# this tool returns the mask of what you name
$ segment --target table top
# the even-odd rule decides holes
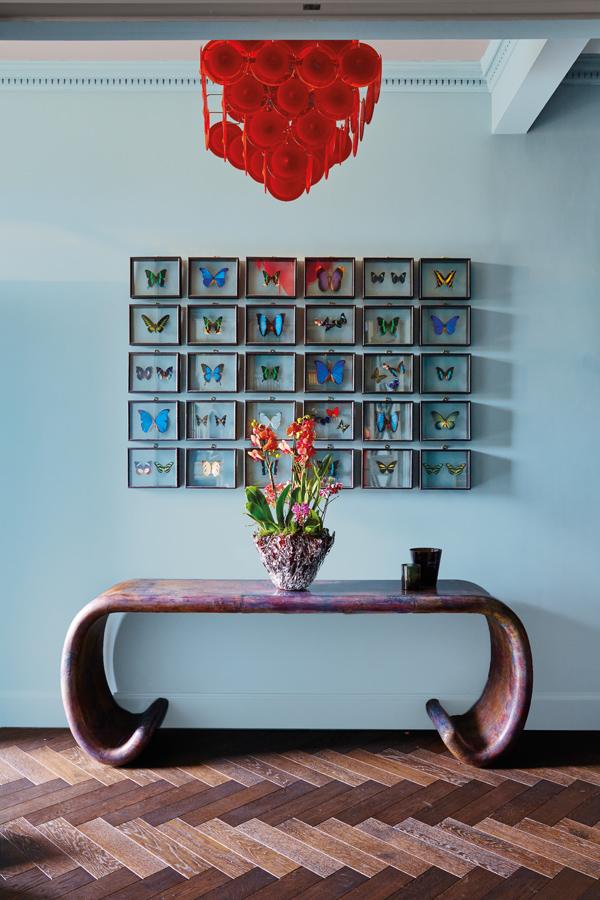
[[[436,588],[419,591],[404,591],[400,581],[371,580],[359,581],[316,581],[307,592],[278,591],[268,580],[257,580],[137,579],[123,582],[112,587],[86,607],[87,612],[165,612],[246,613],[335,613],[486,612],[497,603],[482,587],[467,581],[455,580],[440,580]]]

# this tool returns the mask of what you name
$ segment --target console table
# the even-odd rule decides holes
[[[477,766],[489,765],[514,744],[524,728],[530,705],[533,675],[531,651],[525,628],[513,611],[480,587],[467,581],[439,581],[437,588],[407,593],[397,581],[316,581],[309,592],[278,592],[268,581],[196,580],[138,580],[118,583],[83,608],[75,618],[66,637],[62,658],[61,683],[63,701],[70,728],[79,745],[97,761],[118,767],[133,760],[145,749],[166,714],[168,700],[157,698],[143,713],[135,714],[120,707],[113,698],[104,672],[103,647],[105,627],[110,612],[286,614],[330,613],[354,614],[407,613],[466,613],[486,616],[491,640],[491,658],[488,678],[480,698],[465,714],[450,717],[437,699],[428,700],[427,711],[446,746],[458,759]]]

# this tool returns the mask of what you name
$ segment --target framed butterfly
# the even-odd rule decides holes
[[[157,366],[156,369],[157,374],[161,380],[170,380],[173,374],[174,369],[173,365],[165,369],[161,367]]]
[[[443,467],[443,464],[431,464],[423,462],[422,466],[428,475],[436,475],[440,472]]]
[[[342,266],[338,266],[330,273],[323,267],[319,267],[316,272],[319,289],[323,292],[330,291],[337,292],[341,289],[345,268]]]
[[[406,280],[407,272],[397,273],[391,272],[391,279],[393,284],[404,284]]]
[[[326,332],[330,331],[333,327],[342,328],[347,322],[347,318],[343,311],[338,318],[333,318],[327,317],[324,319],[315,319],[314,324],[319,327],[324,327]]]
[[[136,474],[140,476],[148,476],[151,474],[152,468],[151,462],[144,462],[136,461],[134,462]]]
[[[433,410],[432,409],[431,414],[436,430],[453,430],[456,424],[456,420],[460,414],[458,410],[454,411],[445,417],[437,411]]]
[[[386,363],[382,363],[382,367],[389,373],[395,377],[398,378],[406,373],[406,368],[404,360],[400,360],[396,366]]]
[[[279,459],[274,459],[272,468],[273,475],[277,475],[279,462]],[[265,461],[263,459],[261,462],[261,469],[263,477],[267,476],[268,472]]]
[[[150,380],[152,376],[153,368],[152,366],[145,367],[136,366],[136,375],[138,380]]]
[[[444,322],[437,316],[433,314],[430,317],[432,322],[435,334],[439,336],[443,334],[453,335],[455,332],[457,324],[460,318],[460,315],[456,315],[450,318],[447,322]]]
[[[331,459],[330,463],[326,468],[326,475],[330,478],[336,479],[338,476],[338,471],[340,464],[340,459]]]
[[[267,288],[271,283],[275,286],[279,286],[281,271],[279,270],[274,273],[275,274],[269,275],[263,268],[262,273],[264,281],[264,284]]]
[[[337,429],[342,431],[342,433],[345,433],[350,427],[350,423],[344,423],[341,419],[337,426]]]
[[[217,383],[221,383],[224,367],[224,363],[219,364],[212,368],[208,365],[204,363],[201,363],[201,368],[205,383],[209,383],[213,379]]]
[[[269,333],[273,333],[277,337],[281,336],[283,330],[285,319],[285,313],[277,313],[271,320],[265,313],[257,313],[257,318],[258,328],[261,336],[266,337]]]
[[[317,383],[324,384],[331,382],[341,386],[344,378],[345,359],[339,359],[334,363],[328,362],[323,362],[322,360],[316,359],[314,363],[316,371]]]
[[[275,366],[271,367],[262,365],[260,367],[262,371],[262,380],[265,381],[273,380],[274,381],[278,381],[279,379],[280,366]]]
[[[215,419],[217,427],[218,426],[226,426],[227,414],[225,414],[221,417],[220,417],[215,414]]]
[[[208,414],[201,416],[197,415],[199,414],[195,414],[196,423],[197,427],[206,426],[207,426],[209,417],[209,414]]]
[[[207,316],[203,316],[204,326],[204,331],[206,335],[215,334],[220,334],[222,330],[223,315],[214,320],[210,320]]]
[[[164,288],[167,278],[167,269],[162,269],[158,272],[154,272],[148,269],[145,269],[145,273],[147,280],[147,288],[157,287]]]
[[[162,333],[170,320],[170,314],[163,315],[156,323],[148,316],[142,313],[141,316],[143,322],[146,326],[149,333]]]
[[[384,380],[388,377],[387,373],[382,372],[378,369],[380,368],[376,368],[372,373],[372,379],[378,384]]]
[[[452,270],[446,275],[434,268],[434,276],[436,280],[436,288],[445,287],[449,288],[453,288],[456,274],[456,270]]]
[[[378,323],[379,334],[383,336],[387,334],[391,336],[396,336],[399,322],[399,317],[395,317],[390,320],[386,320],[382,317],[377,317],[377,325]]]
[[[223,287],[225,283],[228,270],[228,267],[223,268],[213,275],[207,268],[200,266],[199,270],[201,274],[204,287],[209,288],[215,286],[219,288]]]
[[[399,423],[399,415],[397,411],[379,411],[376,416],[376,427],[379,432],[382,433],[386,431],[391,431],[395,433],[398,429]]]
[[[273,416],[269,416],[263,412],[259,413],[259,422],[269,428],[275,432],[279,429],[282,420],[282,416],[281,412],[276,412]]]
[[[155,417],[146,410],[140,409],[138,411],[140,418],[140,423],[143,433],[147,433],[155,427],[161,433],[165,433],[169,427],[169,408],[164,408]]]
[[[452,380],[455,367],[452,366],[445,370],[438,366],[436,366],[436,369],[438,380],[448,382]]]
[[[378,459],[376,461],[380,473],[388,475],[392,474],[395,470],[397,465],[397,460],[393,460],[387,463],[386,463]]]
[[[158,472],[162,474],[169,474],[174,465],[174,461],[166,463],[162,463],[156,462],[154,464]]]
[[[385,272],[378,274],[372,271],[371,270],[370,275],[372,284],[383,283],[385,278]]]
[[[463,463],[458,465],[454,465],[446,462],[446,467],[449,473],[454,476],[457,477],[461,475],[465,469],[467,464]]]
[[[201,465],[202,475],[206,477],[219,477],[221,473],[222,467],[222,462],[219,460],[202,460]]]

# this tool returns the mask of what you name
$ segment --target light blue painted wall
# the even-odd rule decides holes
[[[86,602],[115,581],[136,576],[257,577],[262,572],[241,514],[243,492],[128,491],[125,483],[127,372],[128,257],[142,254],[467,255],[474,257],[474,491],[460,494],[347,492],[331,515],[338,543],[322,571],[323,577],[397,577],[410,545],[443,546],[443,576],[477,580],[519,611],[531,635],[537,671],[531,727],[597,727],[600,704],[598,677],[598,477],[600,358],[598,354],[600,194],[597,153],[600,132],[600,91],[592,87],[561,88],[529,136],[491,137],[488,98],[481,94],[385,93],[358,157],[338,170],[309,197],[285,206],[263,197],[257,186],[201,150],[200,98],[193,93],[83,92],[0,93],[0,284],[4,393],[2,405],[3,597],[0,636],[0,724],[63,725],[58,678],[61,643],[72,616]],[[476,696],[488,669],[485,624],[467,617],[150,617],[125,618],[115,638],[114,673],[121,697],[138,707],[147,694],[171,697],[171,725],[427,727],[423,699],[437,695],[457,712]]]

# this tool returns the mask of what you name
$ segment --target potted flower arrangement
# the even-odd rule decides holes
[[[335,536],[323,525],[329,504],[341,490],[342,485],[331,476],[332,459],[330,455],[319,461],[314,460],[315,421],[311,416],[305,416],[293,422],[287,430],[288,440],[278,440],[272,429],[254,421],[252,426],[250,458],[264,463],[270,482],[263,488],[252,486],[246,488],[246,512],[256,525],[254,540],[262,561],[273,583],[277,588],[294,591],[304,590],[314,581],[319,568],[333,544]],[[283,454],[291,457],[291,481],[282,483],[275,482],[276,462]]]

